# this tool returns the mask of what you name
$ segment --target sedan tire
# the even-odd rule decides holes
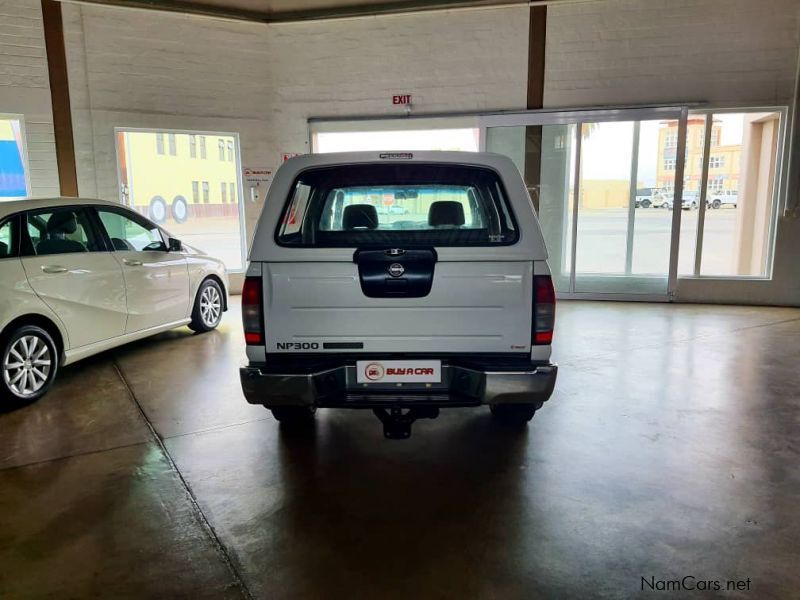
[[[201,285],[198,291],[195,301],[191,319],[189,326],[193,331],[201,333],[210,331],[216,328],[219,324],[221,320],[224,307],[224,294],[219,284],[214,279],[206,279]]]
[[[14,330],[8,335],[3,337],[1,342],[2,376],[0,380],[0,405],[18,405],[36,401],[47,393],[55,378],[58,367],[58,352],[55,344],[49,333],[40,327],[32,325],[23,325]]]

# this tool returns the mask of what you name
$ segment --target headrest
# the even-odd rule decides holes
[[[48,221],[47,226],[47,232],[50,234],[73,234],[77,229],[77,219],[75,213],[68,211],[60,211],[53,214]]]
[[[465,221],[464,210],[461,203],[454,201],[436,201],[431,204],[428,215],[428,224],[431,226],[440,226],[444,225],[457,226],[464,225]]]
[[[343,229],[348,230],[358,228],[376,229],[378,225],[378,217],[376,207],[369,204],[356,204],[345,207],[343,214]]]

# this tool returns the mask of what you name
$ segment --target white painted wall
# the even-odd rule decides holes
[[[0,0],[0,114],[9,113],[23,115],[25,126],[31,189],[33,195],[42,196],[57,194],[59,190],[47,65],[42,24],[41,3],[37,0]]]

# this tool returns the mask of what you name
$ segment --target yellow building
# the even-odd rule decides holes
[[[709,156],[708,193],[712,194],[727,190],[739,190],[739,176],[742,144],[721,145],[722,123],[715,120],[712,125],[711,142]],[[688,118],[687,132],[686,159],[684,177],[684,190],[699,193],[701,186],[705,118]],[[672,193],[674,186],[678,129],[677,121],[669,121],[661,124],[659,132],[656,185],[668,193]]]
[[[170,220],[180,224],[195,217],[238,217],[239,190],[237,184],[237,169],[235,137],[210,134],[180,134],[165,132],[118,131],[118,145],[121,187],[124,202],[160,224]]]
[[[630,180],[625,179],[582,179],[580,187],[581,207],[587,209],[622,208],[628,207],[631,190]],[[641,183],[637,187],[645,187]]]

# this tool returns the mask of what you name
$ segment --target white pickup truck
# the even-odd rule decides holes
[[[555,313],[555,296],[540,226],[520,173],[509,158],[493,154],[446,152],[372,152],[308,155],[289,160],[276,172],[255,232],[243,291],[242,308],[248,364],[239,371],[246,401],[268,407],[280,422],[296,424],[311,421],[317,408],[372,408],[383,423],[388,438],[408,438],[414,419],[438,417],[439,408],[489,405],[498,421],[524,425],[552,394],[558,367],[550,362]],[[403,209],[381,210],[384,205]]]

